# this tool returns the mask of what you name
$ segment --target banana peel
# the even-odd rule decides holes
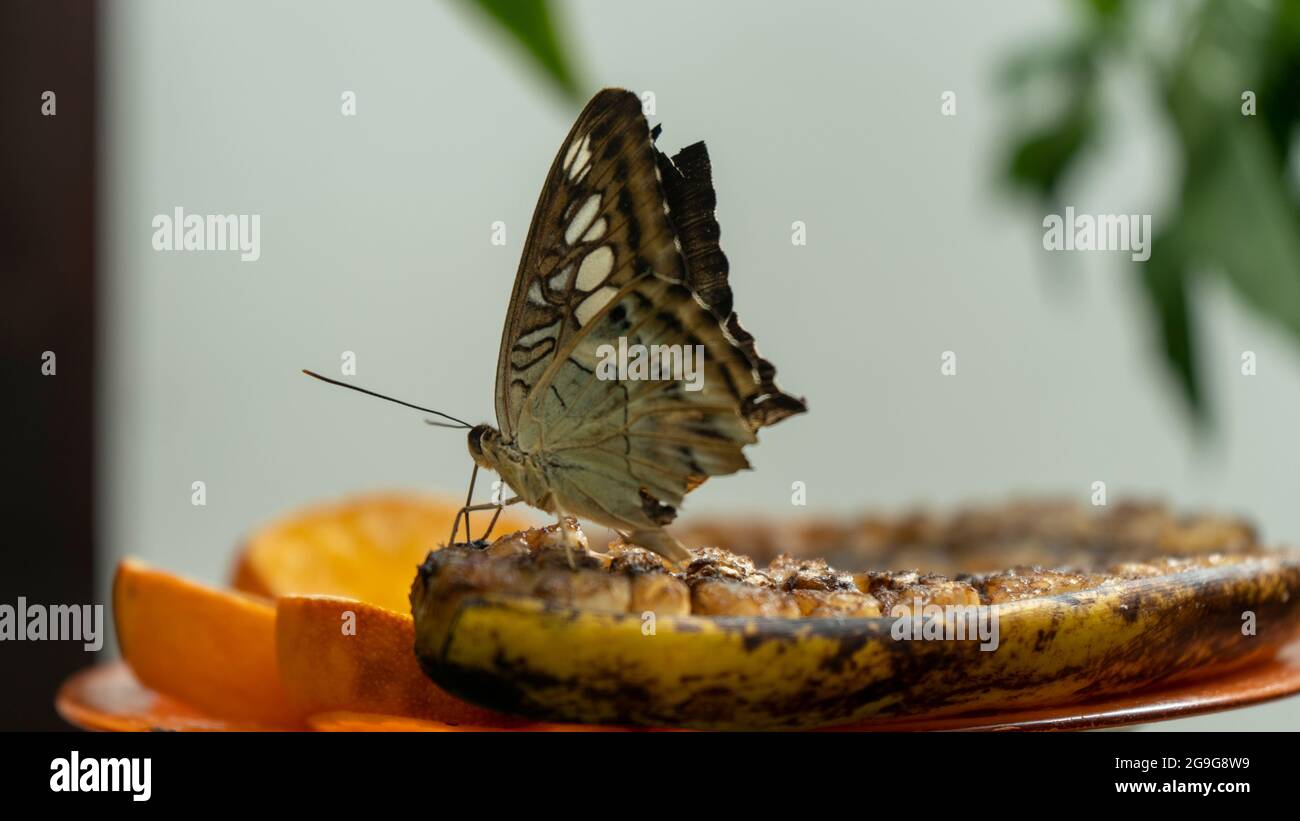
[[[1276,552],[1139,579],[1115,579],[1089,589],[995,605],[999,636],[996,650],[982,651],[978,640],[926,641],[895,639],[893,618],[809,618],[660,616],[648,631],[645,615],[569,606],[526,595],[485,591],[440,579],[434,562],[423,565],[411,591],[418,659],[426,674],[447,691],[484,707],[546,721],[635,724],[720,729],[805,729],[889,716],[954,713],[1063,704],[1209,674],[1270,655],[1300,632],[1300,560]]]

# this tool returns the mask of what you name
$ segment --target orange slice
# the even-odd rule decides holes
[[[237,563],[233,583],[237,590],[269,597],[297,594],[330,595],[357,599],[397,612],[409,612],[408,594],[416,569],[430,551],[445,543],[460,504],[443,498],[408,494],[362,496],[293,513],[257,531],[248,540]],[[531,526],[530,520],[521,512],[503,510],[494,533],[508,533]],[[490,511],[473,514],[474,536],[481,535],[492,515]]]
[[[352,599],[316,596],[288,596],[278,599],[276,609],[276,642],[280,677],[290,701],[304,714],[336,712],[369,713],[428,720],[457,725],[519,725],[520,721],[461,701],[437,687],[420,669],[414,653],[413,617]]]
[[[276,725],[302,725],[301,714],[291,707],[280,685],[275,652],[275,609],[269,602],[236,593],[217,590],[150,567],[129,558],[119,564],[113,590],[114,613],[118,639],[125,660],[141,684],[206,713],[226,719]]]

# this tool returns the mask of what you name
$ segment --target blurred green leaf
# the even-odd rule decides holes
[[[549,3],[545,0],[465,0],[471,5],[477,8],[524,47],[535,63],[562,94],[574,101],[581,101],[582,96],[575,72],[563,48]]]
[[[1029,191],[1045,202],[1056,202],[1063,177],[1094,134],[1095,126],[1089,111],[1078,111],[1054,124],[1024,138],[1014,149],[1008,165],[1007,173],[1013,182]]]
[[[1056,75],[1066,77],[1081,77],[1089,70],[1093,47],[1086,41],[1076,37],[1065,41],[1028,47],[1005,62],[998,72],[998,85],[1005,91],[1019,91],[1032,81],[1048,75]]]
[[[1104,19],[1111,19],[1119,17],[1124,10],[1125,3],[1121,0],[1086,0],[1085,4],[1096,17]]]
[[[1278,5],[1276,14],[1269,18],[1263,46],[1255,45],[1259,55],[1259,69],[1256,79],[1257,87],[1251,89],[1257,93],[1258,117],[1267,127],[1269,137],[1277,156],[1287,156],[1300,118],[1300,0],[1286,0]]]
[[[1300,234],[1284,186],[1282,171],[1261,130],[1251,121],[1225,131],[1213,164],[1206,164],[1188,182],[1182,198],[1181,222],[1185,230],[1187,251],[1192,258],[1223,272],[1248,305],[1264,316],[1281,324],[1300,338]]]
[[[1152,253],[1150,259],[1140,267],[1141,283],[1150,301],[1160,336],[1161,352],[1179,388],[1186,407],[1199,427],[1203,427],[1209,417],[1208,404],[1202,390],[1198,364],[1197,337],[1187,287],[1190,277],[1179,238],[1171,234],[1163,233],[1152,240]]]
[[[1183,149],[1183,175],[1177,208],[1170,216],[1160,249],[1155,247],[1148,265],[1156,264],[1160,290],[1147,283],[1153,296],[1168,299],[1175,277],[1184,281],[1198,270],[1223,276],[1256,314],[1283,327],[1300,340],[1300,242],[1297,204],[1289,198],[1285,176],[1285,144],[1269,132],[1293,130],[1297,111],[1294,102],[1272,99],[1260,106],[1271,115],[1242,116],[1240,95],[1245,89],[1294,83],[1294,79],[1272,76],[1270,71],[1289,64],[1297,55],[1271,55],[1262,43],[1277,34],[1269,7],[1212,1],[1203,8],[1195,33],[1165,81],[1165,103]],[[1194,360],[1182,361],[1168,353],[1184,345],[1169,336],[1179,330],[1165,322],[1165,347],[1169,360],[1184,382],[1193,386],[1185,392],[1194,413],[1201,416],[1205,399],[1197,388]],[[1289,120],[1285,125],[1268,120],[1280,115]],[[1170,261],[1157,261],[1158,252],[1170,256]]]
[[[1084,32],[1061,42],[1025,49],[1005,64],[999,78],[1004,92],[1020,99],[1023,117],[1029,124],[1013,137],[1005,172],[1010,182],[1032,194],[1043,205],[1054,205],[1066,175],[1098,132],[1099,116],[1095,106],[1097,65],[1112,38],[1107,28],[1091,27]]]
[[[1207,421],[1209,404],[1198,369],[1197,325],[1189,286],[1194,275],[1222,276],[1255,314],[1280,326],[1300,343],[1300,194],[1287,176],[1288,164],[1294,163],[1300,122],[1300,0],[1246,3],[1217,0],[1178,7],[1188,32],[1167,64],[1151,57],[1160,50],[1129,26],[1124,2],[1083,0],[1088,11],[1072,47],[1043,48],[1008,63],[1006,90],[1024,104],[1035,82],[1048,81],[1064,88],[1069,109],[1048,125],[1014,137],[1006,172],[1009,181],[1032,192],[1043,205],[1059,200],[1062,181],[1075,167],[1107,111],[1093,86],[1103,64],[1131,58],[1130,66],[1149,74],[1165,106],[1164,112],[1182,152],[1181,174],[1174,207],[1164,215],[1148,261],[1136,264],[1159,332],[1161,352],[1195,421]],[[1244,116],[1241,97],[1246,90],[1256,93],[1257,115]]]

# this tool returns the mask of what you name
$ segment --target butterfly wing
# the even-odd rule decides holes
[[[683,495],[710,475],[728,474],[748,466],[741,448],[756,441],[756,430],[807,408],[802,401],[779,391],[772,364],[761,358],[733,312],[727,261],[721,250],[708,154],[701,142],[687,148],[670,160],[657,149],[635,94],[608,89],[598,94],[581,114],[554,162],[535,214],[511,300],[498,367],[497,418],[506,439],[547,464],[547,480],[559,508],[618,528],[656,528],[672,520]],[[677,349],[679,365],[703,352],[694,377],[668,369],[682,378],[600,379],[601,362],[622,344],[631,350]]]
[[[665,230],[661,218],[647,212],[655,200],[654,157],[638,99],[630,92],[608,89],[596,95],[579,116],[554,161],[537,204],[514,285],[501,342],[496,380],[496,410],[499,427],[507,440],[513,440],[525,399],[538,383],[562,343],[580,324],[578,311],[595,278],[604,270],[610,285],[630,279],[635,265],[660,267],[668,272],[681,264],[663,251],[663,238],[645,233]],[[643,247],[658,250],[657,255],[639,259]],[[639,118],[642,125],[639,135],[635,125]]]

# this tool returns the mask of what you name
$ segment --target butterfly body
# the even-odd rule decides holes
[[[703,142],[687,147],[671,159],[659,152],[635,94],[609,88],[597,94],[583,111],[556,157],[538,203],[513,290],[498,362],[496,400],[499,429],[482,424],[470,430],[469,450],[477,465],[497,472],[523,502],[560,516],[571,515],[617,529],[636,543],[679,560],[689,554],[662,530],[674,517],[683,496],[710,476],[728,474],[749,467],[741,448],[757,441],[757,429],[806,410],[806,403],[777,389],[773,365],[761,358],[733,312],[727,261],[719,246],[710,164]],[[665,367],[646,378],[611,377],[601,364],[611,350],[631,347],[661,358]],[[700,352],[699,367],[689,380],[675,366],[683,350]]]
[[[526,453],[512,443],[502,442],[499,431],[483,424],[470,432],[470,455],[480,467],[495,471],[524,503],[562,518],[570,516],[597,522],[617,529],[638,545],[652,549],[674,560],[686,558],[689,554],[673,539],[660,530],[675,517],[675,509],[659,502],[647,492],[643,494],[638,491],[636,503],[610,505],[620,497],[602,502],[583,487],[602,484],[601,477],[581,461],[566,461],[563,453]]]

